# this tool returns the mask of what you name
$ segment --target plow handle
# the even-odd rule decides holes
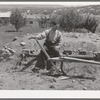
[[[48,59],[50,59],[50,57],[46,51],[36,38],[34,38],[40,47],[42,51],[43,51],[47,58]],[[56,66],[52,60],[51,62],[53,66],[52,68],[56,69],[55,70],[59,72],[59,71],[56,67]],[[46,66],[45,69],[47,69]]]
[[[49,60],[50,57],[47,53],[43,47],[35,37],[36,42],[37,42],[41,49]]]

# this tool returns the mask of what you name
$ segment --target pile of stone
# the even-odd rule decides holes
[[[15,54],[16,51],[11,48],[6,47],[8,46],[3,46],[3,49],[0,50],[0,61],[1,61],[8,58],[14,54]]]

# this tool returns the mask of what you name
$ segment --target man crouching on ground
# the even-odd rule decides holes
[[[44,45],[43,46],[46,51],[50,57],[57,57],[61,56],[60,51],[59,53],[59,49],[62,43],[62,33],[58,30],[59,26],[57,23],[53,22],[52,23],[51,28],[46,30],[42,33],[41,33],[38,35],[30,37],[29,39],[34,39],[35,38],[39,40],[44,39],[45,39]],[[45,66],[47,58],[46,58],[45,54],[41,51],[42,58]],[[47,65],[47,70],[50,70],[51,67],[50,66],[53,66],[49,61]],[[38,70],[40,69],[38,67],[34,67],[34,69],[32,69],[33,71],[37,69]],[[48,65],[49,64],[49,67]]]

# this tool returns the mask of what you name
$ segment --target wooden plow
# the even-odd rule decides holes
[[[67,73],[64,71],[66,69],[63,67],[68,67],[67,63],[68,64],[72,62],[81,63],[86,63],[91,64],[100,65],[100,62],[98,61],[94,61],[94,57],[88,57],[74,56],[70,56],[62,57],[58,57],[50,58],[50,57],[46,51],[36,38],[35,39],[39,46],[46,56],[49,62],[50,60],[54,68],[58,73],[60,71],[58,70],[56,65],[54,64],[55,60],[57,62],[61,62],[60,67],[60,68],[64,75],[65,74]],[[64,62],[67,62],[66,66],[65,64],[64,66]],[[47,66],[45,66],[45,70],[47,70]],[[29,66],[25,68],[23,68],[24,70],[29,67]],[[87,58],[90,59],[90,60],[86,60]],[[100,67],[99,65],[98,67]],[[91,60],[91,59],[92,59],[93,60]],[[70,66],[70,65],[69,64],[69,66]]]

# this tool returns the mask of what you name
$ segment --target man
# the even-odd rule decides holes
[[[38,40],[45,39],[44,46],[44,48],[47,52],[50,57],[59,57],[61,55],[59,51],[60,46],[62,43],[62,33],[58,30],[59,26],[57,23],[53,22],[52,23],[52,27],[51,28],[46,30],[42,33],[38,34],[40,35],[30,37],[29,39],[32,39],[37,38]],[[47,59],[44,53],[41,51],[42,59],[44,59],[44,64]],[[47,66],[48,71],[51,67],[49,67],[53,65],[49,62],[48,61],[49,66]],[[36,71],[36,66],[35,69]],[[33,70],[34,72],[34,69]]]

